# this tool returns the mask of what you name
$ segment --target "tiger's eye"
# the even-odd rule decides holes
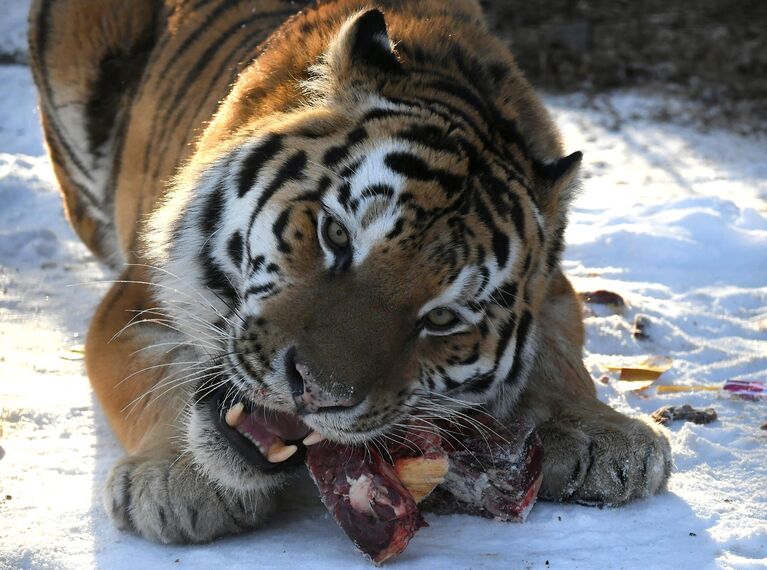
[[[325,237],[329,244],[334,247],[340,249],[348,248],[350,240],[347,232],[339,223],[332,219],[331,219],[326,223],[325,230]]]
[[[453,326],[458,320],[456,313],[449,309],[440,307],[434,309],[428,313],[426,319],[429,326],[436,329],[444,329]]]

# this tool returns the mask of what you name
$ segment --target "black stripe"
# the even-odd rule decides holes
[[[351,198],[351,185],[347,182],[345,182],[339,186],[338,191],[338,198],[340,203],[345,209],[349,209],[349,205]]]
[[[474,393],[474,394],[486,392],[491,387],[495,380],[494,373],[490,372],[475,377],[463,384],[460,391],[465,392]]]
[[[437,181],[447,195],[451,196],[460,191],[464,186],[464,178],[440,169],[431,169],[428,164],[418,157],[412,154],[403,152],[394,152],[387,154],[384,161],[387,167],[394,171],[414,180],[431,181]]]
[[[502,215],[511,217],[512,222],[520,239],[524,240],[526,228],[524,212],[520,205],[518,196],[509,186],[491,174],[485,172],[480,179],[483,186],[487,191],[486,193],[493,203],[497,212]]]
[[[481,354],[480,347],[480,343],[475,343],[469,356],[461,361],[460,362],[461,365],[471,365],[475,363],[479,360]]]
[[[391,240],[395,238],[401,234],[403,229],[404,223],[404,219],[401,217],[399,217],[396,222],[394,227],[386,236],[386,240]]]
[[[482,129],[465,110],[442,99],[433,98],[418,92],[413,98],[401,97],[389,97],[389,101],[422,109],[439,116],[449,124],[455,124],[457,120],[461,121],[468,130],[479,139],[485,148],[490,148],[501,154],[504,160],[508,162],[511,167],[521,174],[523,171],[517,160],[501,145],[499,146],[489,133],[493,130],[486,125]]]
[[[503,326],[501,330],[496,348],[495,361],[495,366],[494,370],[497,370],[504,352],[507,347],[507,345],[514,333],[517,327],[517,320],[512,316]]]
[[[199,77],[215,58],[218,52],[226,42],[231,40],[236,33],[254,22],[268,18],[284,16],[293,14],[295,10],[264,13],[257,13],[235,23],[221,33],[215,41],[211,43],[192,68],[187,71],[183,81],[168,82],[168,88],[162,97],[171,102],[161,118],[154,123],[151,140],[156,140],[156,128],[162,128],[171,132],[175,132],[179,125],[188,107],[175,103],[180,100],[184,100],[184,96],[192,87],[195,82],[199,81]],[[240,52],[235,48],[230,53],[224,63],[218,65],[219,72],[216,76],[217,79],[226,69],[233,57]],[[159,157],[152,174],[156,177],[163,162],[163,157]],[[169,125],[170,119],[173,114],[177,114],[175,120]],[[260,37],[260,33],[255,35]],[[216,82],[211,82],[212,86]],[[199,109],[195,108],[195,112]]]
[[[172,132],[167,126],[166,122],[172,111],[176,107],[178,98],[172,96],[171,91],[178,83],[166,79],[170,74],[171,67],[176,61],[191,45],[201,33],[210,29],[210,20],[233,5],[225,0],[211,14],[207,14],[205,20],[197,27],[190,31],[186,38],[171,56],[157,76],[156,82],[164,82],[168,88],[158,96],[158,100],[168,102],[169,109],[165,112],[162,120],[156,118],[160,111],[160,107],[156,107],[149,138],[149,142],[158,140],[158,129],[168,132]],[[165,32],[156,52],[159,56],[164,54],[166,45],[176,39],[177,35]],[[144,170],[148,173],[150,157],[157,155],[154,146],[150,143],[145,148],[143,160]],[[156,166],[153,170],[153,177],[157,174],[160,166]],[[199,2],[195,5],[198,9],[202,7]],[[169,15],[173,15],[172,10]],[[164,160],[160,160],[161,165]]]
[[[561,254],[564,249],[564,239],[565,225],[561,223],[554,232],[549,245],[549,250],[547,256],[547,268],[551,271],[559,262]]]
[[[374,108],[363,115],[358,124],[363,125],[369,122],[386,119],[399,119],[405,117],[413,117],[417,118],[416,114],[411,109],[400,109]]]
[[[530,253],[529,251],[526,255],[523,266],[522,271],[522,275],[525,276],[527,275],[532,263],[532,258]]]
[[[272,196],[287,182],[300,180],[304,178],[304,171],[308,159],[305,151],[300,150],[295,153],[284,163],[275,176],[263,191],[260,193],[258,201],[249,221],[246,245],[250,256],[250,235],[253,231],[256,219]]]
[[[509,252],[509,240],[506,235],[498,231],[494,231],[492,237],[492,246],[493,252],[497,260],[499,267],[504,268],[508,260]]]
[[[49,0],[43,3],[36,23],[37,27],[38,52],[37,57],[40,71],[39,77],[44,87],[46,107],[55,106],[54,94],[49,79],[45,56],[48,46],[48,38],[50,23],[50,11],[54,2]],[[55,134],[62,152],[66,154],[74,166],[86,180],[93,181],[89,170],[83,165],[63,135],[56,120],[56,115],[51,111],[46,113],[49,119],[48,126]],[[89,191],[82,189],[87,199],[95,205],[100,203]]]
[[[395,136],[400,139],[417,144],[429,149],[441,152],[447,152],[456,155],[460,154],[456,139],[446,138],[446,133],[441,129],[432,125],[413,124],[404,129],[397,132]]]
[[[242,198],[248,191],[254,187],[256,179],[260,171],[266,163],[274,157],[283,148],[282,136],[278,134],[270,134],[266,139],[253,149],[243,161],[242,166],[237,176],[238,192],[238,197]]]
[[[256,49],[254,55],[254,48],[262,46],[266,33],[252,33],[247,42],[235,45],[224,61],[216,66],[218,70],[213,76],[206,87],[200,92],[208,94],[206,100],[226,86],[232,84],[243,67],[249,62],[254,60],[260,50]],[[190,108],[182,104],[186,98],[186,93],[181,93],[177,99],[178,105],[174,111],[176,115],[171,126],[166,128],[170,132],[175,132],[184,118],[184,115]],[[190,140],[198,135],[198,125],[192,121],[188,121],[188,127],[183,139],[182,146],[186,145]],[[156,177],[162,162],[155,165],[154,173]],[[229,78],[223,81],[222,76],[226,74],[229,69]],[[192,113],[197,113],[199,109],[193,106]],[[269,32],[267,27],[260,32]]]
[[[290,157],[282,166],[273,179],[260,195],[256,208],[251,217],[251,223],[275,193],[285,184],[291,181],[297,181],[303,179],[305,175],[304,170],[307,164],[307,154],[304,150],[299,150]]]
[[[493,295],[493,299],[495,304],[504,309],[512,309],[516,303],[517,299],[518,288],[515,283],[506,283],[499,287]]]
[[[480,98],[473,93],[467,88],[455,81],[450,82],[443,80],[435,80],[427,83],[427,86],[462,101],[468,107],[474,110],[480,117],[490,130],[494,126],[496,115],[500,115],[497,111],[493,113],[488,109],[488,105]]]
[[[462,385],[446,376],[441,376],[441,378],[443,382],[445,387],[448,391],[453,390],[461,386]]]
[[[481,284],[477,293],[478,298],[484,293],[485,289],[489,283],[490,279],[490,275],[489,271],[485,265],[479,266],[479,270],[482,280]],[[481,245],[477,247],[477,251],[476,256],[478,260],[478,263],[485,263],[485,253],[484,249]]]
[[[241,266],[243,253],[243,240],[241,232],[237,231],[229,238],[227,248],[228,254],[234,266],[238,268]]]
[[[169,59],[157,76],[161,78],[169,77],[175,64],[198,39],[201,35],[211,30],[212,22],[225,12],[235,7],[235,3],[225,0],[218,5],[215,9],[208,13],[198,26],[191,31]]]
[[[478,193],[476,193],[474,197],[475,212],[483,223],[485,223],[492,234],[492,242],[493,252],[500,268],[504,266],[508,260],[508,252],[509,242],[508,237],[499,230],[490,211]]]
[[[323,161],[327,166],[332,167],[336,165],[348,156],[349,150],[354,146],[365,140],[367,136],[367,133],[364,127],[360,126],[352,130],[347,136],[344,144],[331,147],[326,151],[323,157]]]
[[[211,252],[210,243],[204,249],[201,260],[201,264],[203,269],[205,284],[209,289],[215,292],[219,292],[227,298],[231,300],[236,298],[236,292],[229,279],[225,273],[218,267],[217,263],[213,257]]]
[[[394,199],[395,191],[391,186],[386,184],[374,184],[365,188],[361,193],[359,198],[355,198],[351,203],[351,210],[356,213],[359,203],[366,198],[383,198],[389,200]]]
[[[321,200],[325,193],[331,185],[332,182],[329,176],[325,175],[324,174],[317,185],[317,189],[313,191],[308,191],[301,194],[292,200],[293,203],[304,202],[316,202]]]
[[[272,282],[266,284],[257,286],[253,286],[248,289],[245,294],[246,301],[251,295],[260,295],[266,293],[272,292],[276,285]]]
[[[212,248],[213,236],[220,227],[220,221],[225,209],[225,205],[223,197],[224,191],[223,186],[219,184],[209,195],[198,222],[200,231],[205,238],[205,244],[201,253],[201,262],[206,286],[213,291],[217,291],[231,299],[236,298],[236,293],[229,279],[218,265],[212,254]]]
[[[250,260],[250,271],[254,273],[255,272],[259,271],[266,261],[264,255],[260,255]]]
[[[515,356],[512,368],[505,381],[507,383],[514,383],[518,378],[524,364],[523,355],[524,350],[527,340],[531,322],[533,317],[530,312],[525,310],[522,315],[518,328],[516,341]]]
[[[476,136],[486,148],[494,148],[493,142],[487,134],[485,129],[481,129],[469,115],[463,110],[445,101],[425,96],[426,95],[418,94],[412,98],[402,97],[387,97],[392,102],[398,104],[407,105],[427,111],[438,116],[448,123],[455,123],[459,119],[470,133]]]
[[[218,228],[225,206],[223,196],[226,188],[220,182],[216,187],[212,189],[206,200],[204,207],[198,220],[200,230],[205,238],[210,238]]]
[[[114,133],[120,109],[128,106],[125,102],[132,99],[143,75],[143,71],[156,42],[155,29],[156,25],[154,14],[152,19],[133,44],[126,47],[119,46],[103,56],[99,64],[97,77],[90,87],[88,100],[85,107],[86,130],[90,153],[100,158],[104,155],[98,151]]]
[[[286,208],[278,217],[274,223],[272,229],[278,244],[278,250],[283,253],[287,254],[291,253],[292,250],[289,244],[284,240],[284,232],[290,218],[291,210]]]

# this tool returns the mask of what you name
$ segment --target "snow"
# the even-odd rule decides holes
[[[30,0],[0,0],[0,54],[10,58],[14,61],[23,60],[26,58],[27,46],[27,15],[29,11]]]
[[[44,155],[30,74],[26,67],[0,65],[0,289],[0,568],[202,568],[246,565],[263,568],[306,567],[370,568],[324,511],[311,488],[304,482],[277,518],[263,530],[201,546],[159,546],[112,528],[101,505],[100,493],[109,468],[122,453],[92,395],[83,368],[80,350],[88,321],[111,275],[98,265],[65,222],[48,160]],[[646,94],[626,91],[592,100],[579,95],[546,99],[562,128],[568,149],[585,151],[583,190],[573,209],[564,266],[579,290],[607,289],[621,294],[629,305],[623,315],[597,308],[586,320],[588,338],[586,360],[595,379],[604,374],[604,364],[630,362],[651,355],[670,355],[675,365],[658,380],[663,384],[719,385],[729,378],[767,379],[767,139],[724,131],[709,131],[652,118],[659,101]],[[720,420],[708,426],[676,423],[670,427],[675,467],[667,493],[621,508],[598,508],[538,502],[525,525],[511,525],[462,516],[429,517],[430,527],[421,531],[391,568],[767,568],[767,431],[759,429],[767,419],[767,402],[734,400],[713,392],[664,395],[630,393],[596,382],[600,398],[628,414],[650,413],[662,405],[685,404],[716,408]],[[10,1],[0,3],[0,48],[17,41],[23,20],[6,24]],[[639,312],[650,317],[649,341],[634,340],[630,332],[632,320]],[[672,101],[682,114],[685,102]]]

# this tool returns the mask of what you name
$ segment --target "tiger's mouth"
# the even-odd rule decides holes
[[[326,438],[309,427],[296,415],[263,407],[240,396],[231,397],[231,386],[226,384],[207,396],[207,405],[213,424],[230,445],[234,449],[249,463],[263,471],[271,472],[287,470],[298,466],[303,462],[306,452],[306,447],[321,442]]]

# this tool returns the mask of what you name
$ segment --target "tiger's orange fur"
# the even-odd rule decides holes
[[[503,44],[487,32],[476,0],[407,0],[291,2],[280,0],[138,0],[128,3],[117,0],[35,0],[30,15],[31,54],[46,141],[71,224],[94,253],[123,272],[93,317],[86,348],[88,376],[114,430],[128,454],[108,483],[107,507],[117,523],[161,542],[198,541],[243,529],[211,506],[207,507],[205,528],[189,528],[182,515],[173,523],[155,521],[145,500],[130,494],[132,488],[189,461],[177,443],[186,433],[181,411],[195,404],[189,387],[163,388],[174,356],[150,349],[162,336],[162,299],[174,287],[158,282],[156,250],[173,247],[178,220],[163,220],[188,206],[183,190],[199,183],[219,162],[267,131],[286,142],[275,160],[303,157],[303,180],[322,179],[326,153],[349,138],[359,118],[360,93],[371,93],[380,99],[428,101],[438,111],[429,116],[431,128],[461,135],[465,144],[482,149],[500,145],[520,180],[508,182],[521,197],[528,182],[536,198],[520,210],[527,256],[514,262],[513,272],[524,282],[527,314],[535,321],[539,352],[529,358],[528,388],[514,392],[515,412],[538,423],[547,455],[543,494],[553,499],[619,503],[663,489],[669,470],[668,444],[659,430],[613,411],[596,399],[593,383],[582,362],[583,331],[579,303],[557,264],[568,203],[576,183],[579,156],[563,157],[563,145],[551,119]],[[370,298],[353,286],[339,288],[308,277],[318,264],[307,249],[293,255],[290,266],[281,268],[297,285],[294,292],[262,303],[263,314],[285,336],[305,334],[294,316],[317,312],[348,328],[339,338],[323,344],[327,329],[306,336],[323,349],[307,349],[314,359],[349,377],[349,389],[376,392],[361,376],[375,374],[368,362],[398,362],[388,383],[401,387],[417,359],[399,354],[407,319],[392,318],[392,306],[404,316],[426,302],[446,281],[432,249],[417,258],[393,246],[374,249],[379,260],[359,272]],[[465,88],[436,95],[407,75],[359,65],[357,26],[370,8],[381,8],[393,47],[388,64]],[[460,162],[451,152],[418,147],[418,156],[435,171],[459,179],[472,176],[470,161]],[[429,179],[407,182],[422,206],[443,207],[449,202]],[[468,351],[469,342],[481,344],[476,330],[447,347],[437,341],[417,354],[436,360],[447,350]],[[290,248],[312,232],[316,208],[302,218],[289,214]],[[397,117],[371,121],[365,133],[370,140],[382,140],[399,127]],[[494,232],[475,213],[466,215],[475,239],[491,248]],[[198,497],[205,490],[175,476],[166,496]],[[486,106],[514,129],[499,136],[488,121]],[[614,474],[616,459],[638,466],[630,473]],[[294,194],[274,197],[274,208],[288,208]],[[270,504],[266,486],[241,491],[259,493],[261,504]],[[369,210],[366,224],[380,216],[383,206]],[[152,237],[148,228],[166,224],[170,229]],[[267,515],[260,509],[249,518],[254,525]],[[455,127],[454,122],[481,125],[475,130]],[[499,164],[493,172],[501,179],[508,165]],[[472,79],[490,86],[477,94]],[[374,308],[386,296],[389,310]],[[365,352],[364,345],[376,344],[375,354]],[[136,328],[134,320],[152,321]],[[180,296],[190,293],[179,283]]]

